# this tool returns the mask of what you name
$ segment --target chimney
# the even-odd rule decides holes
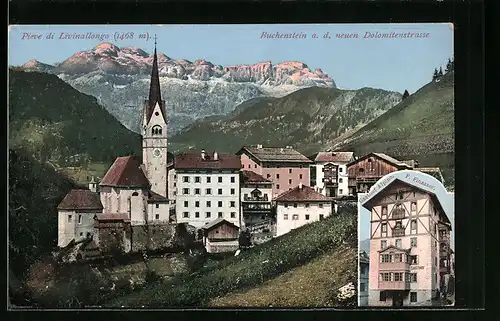
[[[89,190],[94,193],[98,192],[97,191],[97,184],[94,179],[94,176],[92,176],[88,186],[89,186]]]
[[[303,186],[301,181],[299,184],[299,190],[301,190]]]
[[[260,149],[264,147],[263,146],[262,144],[258,144],[257,147],[258,148]]]
[[[218,153],[215,151],[214,150],[213,156],[213,160],[218,160]]]
[[[204,160],[205,160],[205,152],[204,148],[201,152],[201,159]]]

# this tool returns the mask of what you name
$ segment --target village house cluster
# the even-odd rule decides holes
[[[399,161],[384,154],[374,153],[358,158],[350,151],[321,152],[309,158],[289,146],[279,147],[244,146],[235,154],[220,153],[213,151],[188,152],[178,155],[170,163],[167,158],[167,115],[165,103],[161,95],[157,58],[155,47],[149,95],[149,99],[144,102],[142,120],[142,159],[132,156],[118,157],[100,181],[91,178],[88,189],[76,189],[69,192],[58,207],[58,246],[62,248],[79,241],[90,240],[88,248],[102,252],[117,250],[125,253],[142,249],[149,241],[144,238],[152,238],[151,231],[157,231],[155,238],[159,238],[174,226],[185,223],[198,231],[208,252],[232,251],[238,248],[238,236],[242,230],[247,229],[252,233],[252,240],[257,243],[282,235],[305,224],[323,219],[335,213],[337,200],[353,198],[359,192],[367,191],[369,187],[386,174],[404,169],[415,169],[440,175],[439,169],[419,168],[415,161]]]

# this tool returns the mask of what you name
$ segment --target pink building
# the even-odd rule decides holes
[[[384,177],[375,184],[367,195],[360,197],[360,205],[370,211],[370,248],[368,306],[387,306],[438,305],[439,292],[443,292],[450,270],[445,268],[444,262],[449,263],[449,252],[443,250],[450,248],[449,235],[451,231],[451,224],[447,214],[446,206],[436,193],[439,188],[435,179],[429,180],[430,176],[414,171],[405,171],[401,174],[401,179],[394,177],[394,173]]]
[[[273,195],[276,196],[294,188],[300,184],[309,185],[310,179],[310,166],[313,162],[305,156],[288,145],[286,148],[264,147],[260,144],[255,147],[245,146],[236,154],[241,156],[242,169],[246,170],[250,170],[273,182]]]

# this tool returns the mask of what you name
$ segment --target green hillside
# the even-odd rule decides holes
[[[176,149],[215,150],[226,152],[235,152],[244,145],[253,144],[260,144],[274,146],[292,145],[299,150],[307,154],[320,150],[323,143],[375,118],[399,102],[402,94],[377,89],[365,88],[358,90],[342,90],[331,88],[312,87],[299,90],[282,98],[258,98],[243,103],[231,114],[221,119],[210,118],[199,121],[180,133],[171,138],[171,143]]]
[[[444,75],[438,82],[432,81],[391,109],[366,125],[349,137],[343,137],[342,141],[334,140],[329,144],[337,149],[354,150],[359,156],[371,152],[383,152],[400,159],[417,159],[422,167],[441,167],[445,180],[452,185],[454,180],[454,73],[450,72]]]
[[[257,287],[292,270],[321,258],[334,252],[338,254],[350,251],[356,256],[357,235],[356,230],[357,223],[355,208],[335,216],[303,226],[261,245],[243,251],[238,255],[203,267],[196,273],[165,281],[105,304],[109,307],[147,307],[151,308],[180,307],[200,307],[213,305],[213,300],[229,294]],[[355,277],[357,259],[344,261],[343,267],[344,271],[352,271],[345,275]],[[333,289],[343,286],[344,279],[338,278],[338,284],[334,281],[316,280],[325,282]],[[328,297],[318,303],[327,302],[332,296]],[[317,276],[311,275],[311,280]],[[331,276],[335,280],[338,276]]]
[[[141,146],[140,136],[124,127],[100,105],[95,98],[81,93],[54,75],[44,73],[19,71],[11,68],[9,72],[9,143],[11,147],[22,147],[36,158],[42,161],[48,161],[57,166],[87,165],[91,163],[112,163],[116,157],[134,154],[140,156]]]

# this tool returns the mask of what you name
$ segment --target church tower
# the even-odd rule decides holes
[[[149,95],[149,99],[145,101],[144,106],[142,126],[143,158],[143,162],[145,173],[151,185],[151,190],[165,197],[168,197],[167,192],[167,116],[165,104],[161,97],[156,45],[156,38],[155,45],[152,69]]]

